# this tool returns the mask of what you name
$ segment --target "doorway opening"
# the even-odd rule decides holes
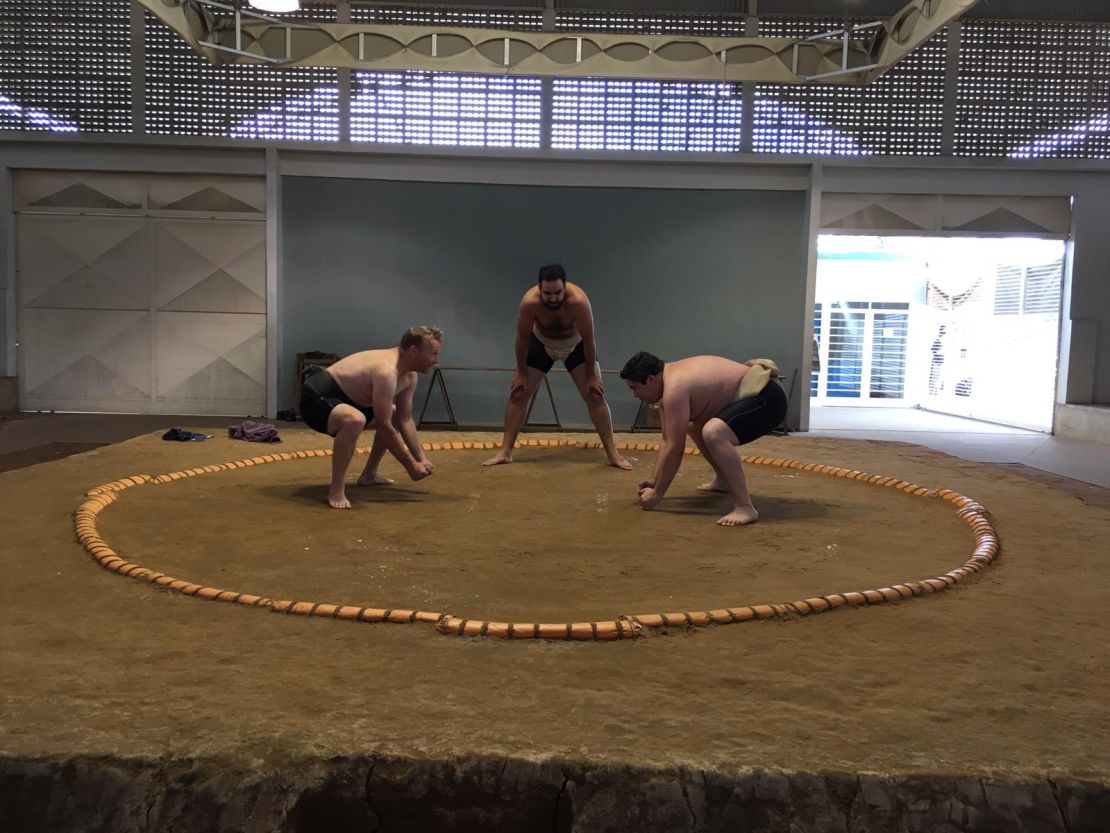
[[[944,237],[823,234],[818,237],[818,260],[813,324],[815,346],[809,393],[814,406],[896,407],[916,408],[1050,433],[1055,396],[1065,245],[1063,240],[1025,237]]]

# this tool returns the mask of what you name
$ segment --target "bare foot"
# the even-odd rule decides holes
[[[512,463],[513,461],[512,452],[501,451],[481,464],[484,466],[489,466]]]
[[[344,492],[341,492],[337,495],[329,493],[328,502],[331,507],[337,509],[347,509],[352,507]]]
[[[712,481],[702,484],[697,487],[697,490],[701,491],[722,492],[728,492],[730,491],[727,483],[718,478],[717,478]]]
[[[633,469],[633,465],[617,452],[613,456],[608,458],[608,463],[609,465],[625,471],[629,471]]]
[[[359,477],[356,484],[360,486],[385,485],[394,483],[394,480],[376,472],[370,475],[364,474]]]
[[[738,507],[718,520],[716,524],[724,526],[738,526],[747,525],[755,522],[758,518],[758,514],[753,507]]]

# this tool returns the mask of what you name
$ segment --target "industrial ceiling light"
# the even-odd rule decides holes
[[[273,13],[285,13],[298,11],[300,8],[300,4],[299,0],[249,0],[250,6],[261,11]]]

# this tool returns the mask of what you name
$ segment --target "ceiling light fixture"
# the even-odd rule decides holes
[[[300,4],[299,0],[249,0],[249,3],[252,8],[271,13],[286,13],[298,11],[300,8]]]

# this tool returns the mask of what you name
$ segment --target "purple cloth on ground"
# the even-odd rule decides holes
[[[247,419],[228,428],[229,436],[234,439],[239,439],[251,442],[267,442],[271,443],[282,442],[277,430],[273,425]]]

